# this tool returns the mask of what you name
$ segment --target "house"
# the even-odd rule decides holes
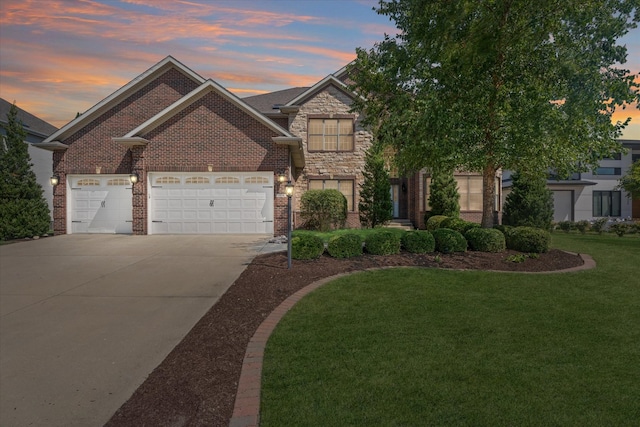
[[[50,183],[50,178],[52,174],[52,153],[37,148],[37,145],[58,129],[54,126],[22,109],[16,105],[17,111],[17,117],[22,123],[24,129],[27,135],[25,142],[29,143],[28,151],[32,164],[32,169],[36,176],[36,180],[43,190],[43,195],[48,204],[51,216],[53,212],[53,192]],[[7,115],[11,108],[12,104],[4,99],[0,98],[0,124],[7,125]],[[0,135],[5,135],[4,127],[0,127]]]
[[[40,146],[53,152],[53,173],[60,180],[54,189],[54,229],[56,234],[81,233],[179,234],[184,233],[248,233],[285,234],[287,227],[287,198],[276,176],[285,173],[294,185],[294,227],[302,224],[299,214],[300,198],[307,189],[338,189],[348,201],[348,227],[359,227],[358,201],[366,153],[372,143],[372,135],[362,126],[362,116],[350,110],[355,95],[348,88],[346,67],[326,77],[311,87],[301,87],[240,99],[212,80],[206,80],[170,55],[47,138]],[[416,227],[422,225],[429,178],[422,172],[409,178],[393,177],[394,216],[410,219]],[[468,198],[475,201],[475,187],[469,175],[464,175]]]
[[[628,149],[627,155],[619,153],[612,157],[603,159],[599,162],[599,166],[594,172],[574,173],[567,179],[559,179],[551,174],[547,182],[547,187],[553,192],[554,208],[554,221],[571,221],[590,220],[600,217],[627,218],[640,218],[640,199],[632,200],[625,191],[618,188],[620,178],[626,174],[632,163],[640,159],[640,140],[620,140],[623,146]],[[508,195],[512,183],[509,172],[505,172],[503,181],[504,195]]]

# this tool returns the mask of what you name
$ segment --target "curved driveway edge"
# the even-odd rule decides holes
[[[344,273],[328,277],[315,282],[299,290],[290,296],[271,312],[267,318],[262,322],[250,340],[244,358],[232,417],[230,421],[229,427],[259,427],[261,379],[264,353],[268,339],[279,322],[290,309],[305,296],[320,287],[341,277],[360,272],[402,267],[384,267]],[[535,273],[521,272],[494,271],[504,273],[546,274],[576,272],[595,268],[596,264],[591,255],[581,254],[574,254],[582,257],[583,265],[562,270]]]

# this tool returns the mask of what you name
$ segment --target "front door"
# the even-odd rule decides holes
[[[399,213],[400,191],[400,185],[398,184],[392,184],[391,187],[391,197],[393,208],[393,218],[399,218]]]

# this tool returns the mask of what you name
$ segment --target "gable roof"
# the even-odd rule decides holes
[[[277,107],[284,105],[310,88],[308,87],[296,87],[278,91],[242,98],[242,100],[257,110],[264,114],[274,113],[278,113],[279,111]]]
[[[322,90],[329,86],[334,86],[352,98],[356,96],[353,92],[349,90],[346,84],[341,81],[332,74],[330,74],[320,81],[285,104],[285,106],[296,106],[310,98]]]
[[[211,92],[215,92],[267,127],[274,131],[278,136],[271,138],[275,143],[290,146],[295,167],[299,168],[303,168],[305,163],[301,138],[295,136],[291,134],[285,129],[271,120],[211,79],[208,79],[198,87],[137,127],[121,137],[111,138],[116,142],[125,146],[146,145],[148,141],[144,137],[144,136]]]
[[[56,127],[28,112],[22,109],[16,105],[17,111],[17,118],[21,121],[26,132],[43,138],[47,137],[58,130]],[[6,124],[7,122],[7,116],[13,104],[0,97],[0,122]]]
[[[46,143],[66,138],[97,117],[105,111],[115,105],[123,99],[153,81],[156,77],[173,68],[177,70],[195,82],[201,84],[205,81],[205,79],[171,56],[167,56],[166,58],[156,64],[104,99],[48,137],[44,142]]]
[[[208,79],[196,89],[181,98],[148,120],[126,134],[122,139],[143,136],[159,126],[168,120],[172,117],[209,93],[213,92],[217,93],[260,122],[282,136],[292,137],[293,136],[285,129],[263,115],[252,107],[211,79]]]

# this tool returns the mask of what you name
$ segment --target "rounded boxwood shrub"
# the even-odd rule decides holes
[[[439,228],[446,228],[454,230],[464,235],[467,231],[473,228],[479,228],[480,224],[475,223],[463,220],[464,219],[452,217],[448,217],[448,218],[444,220],[440,223]]]
[[[435,240],[435,249],[439,252],[444,253],[461,252],[465,252],[467,248],[467,242],[464,236],[460,233],[454,230],[443,228],[433,230],[433,236]]]
[[[449,217],[442,215],[435,215],[430,217],[427,221],[426,226],[427,230],[431,231],[440,228],[440,223]]]
[[[362,255],[363,251],[362,244],[362,240],[360,236],[354,233],[346,233],[346,234],[334,236],[329,241],[327,249],[330,256],[337,258],[347,258]]]
[[[548,251],[550,244],[551,237],[549,232],[538,228],[522,226],[523,227],[516,227],[508,231],[505,235],[507,248],[522,252],[533,253],[543,253]]]
[[[401,241],[402,247],[407,251],[413,253],[432,253],[435,249],[435,240],[432,234],[428,231],[408,231],[402,236]]]
[[[501,252],[505,250],[506,246],[505,237],[503,233],[497,229],[477,228],[472,228],[466,232],[465,236],[471,249],[471,250],[483,252]]]
[[[319,237],[312,234],[305,234],[291,238],[291,258],[302,260],[309,259],[315,259],[320,257],[324,251],[324,241]]]
[[[383,230],[370,234],[365,240],[365,250],[369,253],[377,255],[388,255],[400,253],[401,241],[399,234],[389,231]]]

